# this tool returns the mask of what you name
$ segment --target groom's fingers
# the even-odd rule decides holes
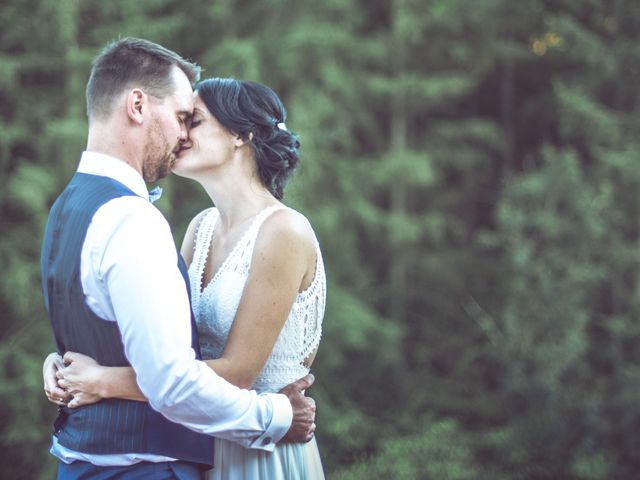
[[[316,429],[316,424],[314,423],[313,422],[309,430],[309,431],[305,440],[308,442],[309,440],[310,442],[313,437]]]
[[[317,410],[316,403],[314,399],[310,397],[306,397],[307,401],[307,402],[313,410],[314,412]]]
[[[293,412],[293,421],[288,431],[284,436],[283,441],[288,442],[308,442],[313,436],[316,428],[315,423],[316,403],[314,399],[309,397],[304,396],[304,391],[313,385],[315,379],[312,374],[309,374],[286,386],[279,392],[287,395],[291,404]]]
[[[315,378],[313,374],[310,373],[305,376],[299,379],[290,385],[295,389],[303,392],[314,384]]]

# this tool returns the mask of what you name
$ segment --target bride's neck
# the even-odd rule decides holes
[[[219,212],[221,225],[227,231],[253,217],[265,208],[278,203],[277,199],[266,189],[256,175],[249,178],[235,179],[231,176],[222,176],[217,178],[211,178],[201,183]]]

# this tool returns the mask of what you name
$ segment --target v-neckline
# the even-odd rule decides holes
[[[211,252],[213,235],[221,215],[216,208],[216,217],[213,221],[212,227],[208,232],[208,237],[206,243],[207,246],[203,264],[202,265],[202,270],[199,274],[200,286],[199,291],[201,296],[211,285],[213,285],[221,275],[227,265],[231,260],[238,249],[245,243],[245,239],[253,229],[257,221],[266,211],[281,206],[276,204],[264,208],[257,213],[252,220],[249,226],[234,245],[227,256],[223,260],[213,276],[211,278],[205,285],[205,274],[206,268]]]

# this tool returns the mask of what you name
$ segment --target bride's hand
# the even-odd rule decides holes
[[[43,372],[44,390],[48,400],[56,405],[63,406],[72,398],[70,394],[58,386],[56,374],[58,370],[65,368],[63,358],[56,352],[49,354],[46,358],[43,365]]]
[[[92,358],[82,354],[74,352],[66,352],[63,359],[66,367],[57,371],[56,376],[58,380],[58,385],[74,397],[66,404],[70,408],[76,408],[81,406],[95,403],[99,401],[103,398],[100,393],[100,378],[104,371],[104,367],[100,365]]]

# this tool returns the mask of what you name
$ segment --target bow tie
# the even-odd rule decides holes
[[[149,200],[152,204],[153,203],[160,199],[162,194],[162,189],[160,186],[156,186],[149,191]]]

